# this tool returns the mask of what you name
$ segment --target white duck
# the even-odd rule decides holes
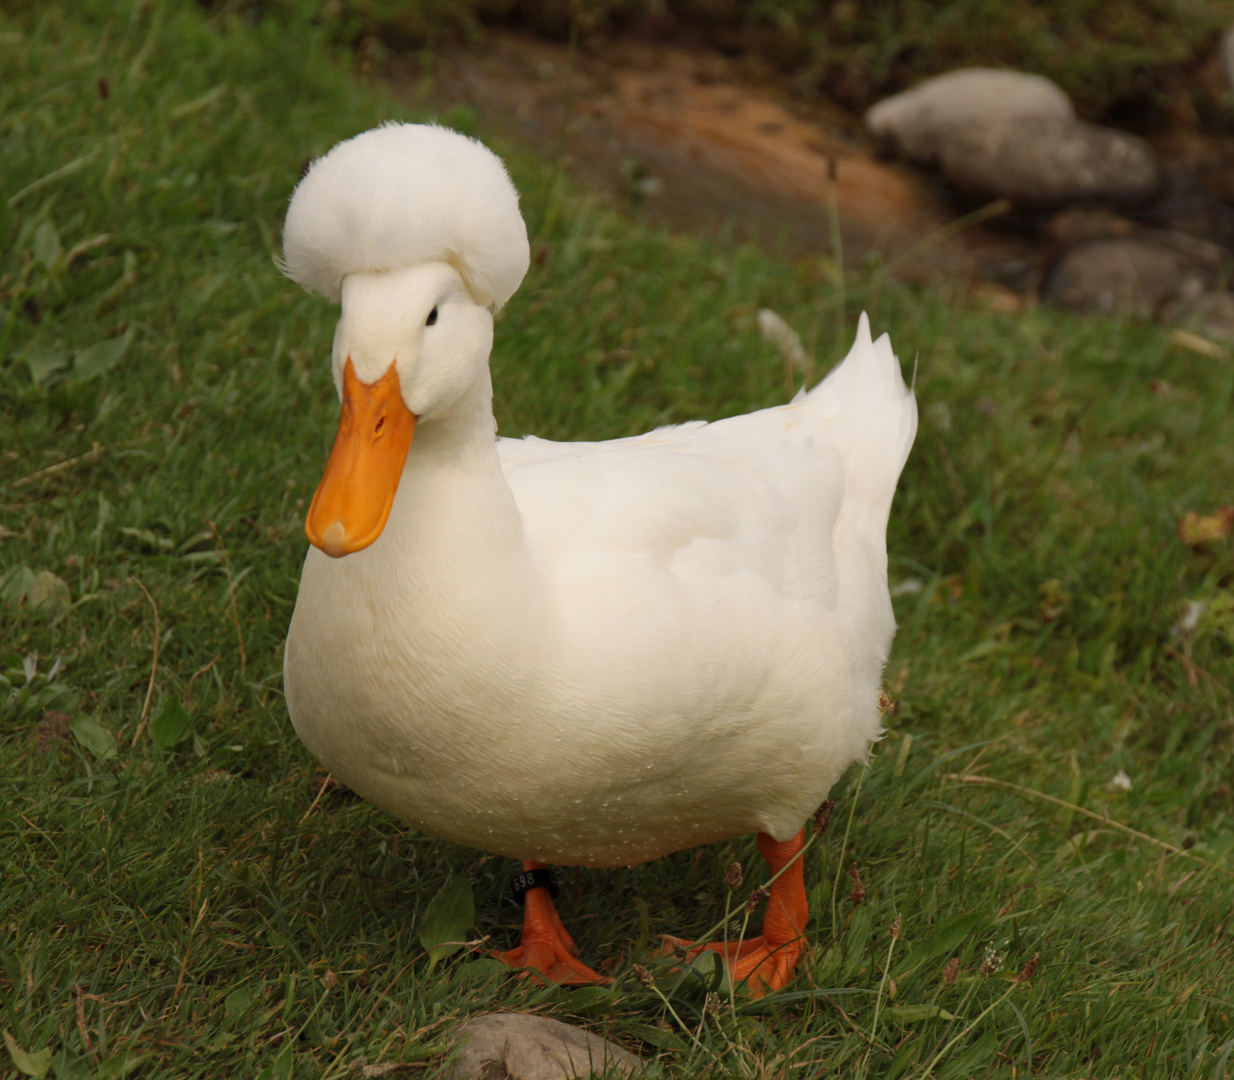
[[[802,824],[879,733],[878,690],[895,623],[886,584],[885,529],[897,480],[916,433],[916,407],[886,336],[872,343],[864,315],[850,356],[820,385],[787,405],[708,424],[698,422],[605,443],[496,439],[489,368],[494,309],[513,295],[528,267],[528,245],[515,191],[499,159],[475,140],[437,126],[387,125],[340,144],[313,165],[294,193],[285,226],[285,272],[306,288],[342,302],[332,369],[343,407],[339,432],[305,524],[311,542],[286,647],[286,703],[299,736],[330,771],[363,796],[427,834],[522,860],[529,873],[522,944],[502,958],[565,983],[601,979],[580,961],[537,871],[546,864],[623,866],[755,831],[775,880],[762,936],[729,953],[734,975],[756,991],[784,984],[796,966],[808,913],[801,871]]]

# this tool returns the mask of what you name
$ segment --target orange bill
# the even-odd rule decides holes
[[[368,386],[360,381],[349,357],[344,367],[342,409],[339,428],[323,476],[312,501],[305,523],[305,532],[311,543],[330,556],[339,557],[361,550],[377,539],[387,522],[414,433],[416,418],[403,402],[394,363],[380,379]]]

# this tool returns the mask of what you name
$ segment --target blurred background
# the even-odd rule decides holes
[[[1041,299],[1073,309],[1128,312],[1194,326],[1222,337],[1234,330],[1225,284],[1234,232],[1234,50],[1226,36],[1234,7],[1224,0],[1002,3],[985,0],[862,3],[807,0],[615,0],[590,3],[559,0],[329,0],[303,8],[355,52],[358,67],[444,109],[470,110],[486,130],[512,134],[648,218],[674,228],[760,242],[790,255],[826,251],[854,269],[892,262],[896,275],[916,280],[962,275],[994,305],[1012,311]],[[994,83],[949,84],[938,77],[971,68],[1002,69]],[[267,18],[279,5],[232,3],[215,7]]]

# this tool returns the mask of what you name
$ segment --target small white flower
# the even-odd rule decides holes
[[[1120,792],[1126,792],[1132,789],[1132,780],[1125,771],[1120,769],[1111,779],[1108,784],[1108,788],[1113,791]]]
[[[1175,632],[1183,636],[1188,636],[1195,632],[1199,622],[1207,607],[1207,603],[1202,600],[1190,600],[1184,606],[1183,611],[1174,628]]]

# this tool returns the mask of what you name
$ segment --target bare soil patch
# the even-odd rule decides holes
[[[603,55],[508,31],[487,31],[483,51],[456,49],[434,56],[430,74],[415,55],[393,58],[387,69],[392,80],[406,93],[426,97],[442,110],[464,103],[479,112],[486,127],[521,138],[547,157],[563,152],[573,174],[646,218],[675,229],[721,235],[780,248],[790,256],[832,252],[832,199],[839,218],[845,264],[855,268],[874,252],[884,261],[896,260],[899,274],[918,281],[940,274],[968,276],[1031,256],[1031,247],[1016,236],[969,230],[945,239],[937,235],[962,211],[932,179],[876,157],[856,118],[826,101],[803,107],[769,84],[759,85],[742,76],[738,63],[704,49],[619,39],[608,42]]]

